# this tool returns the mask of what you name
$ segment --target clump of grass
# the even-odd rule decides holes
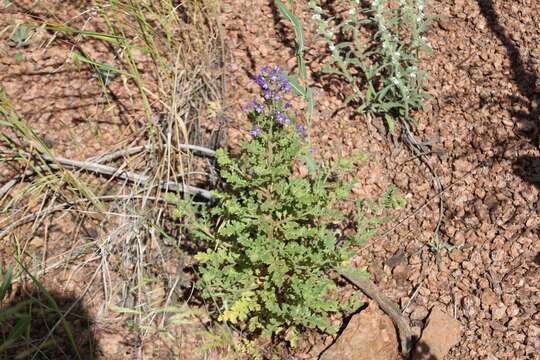
[[[26,248],[38,231],[57,221],[51,215],[58,212],[72,215],[73,229],[73,243],[68,246],[68,255],[59,259],[45,249],[41,258],[34,258],[33,272],[43,275],[56,267],[64,266],[69,256],[98,253],[105,309],[114,303],[116,311],[128,314],[135,329],[143,340],[164,325],[183,296],[180,286],[183,269],[175,274],[164,270],[165,263],[186,257],[183,247],[184,234],[179,233],[167,207],[154,206],[156,202],[166,203],[162,196],[165,191],[178,191],[178,197],[193,184],[207,182],[212,161],[196,160],[197,148],[207,152],[219,142],[226,124],[223,102],[225,87],[223,68],[225,49],[218,18],[220,3],[214,0],[186,1],[179,5],[172,0],[142,1],[98,1],[95,9],[105,29],[94,31],[74,27],[51,13],[36,21],[36,26],[41,26],[54,33],[52,41],[59,35],[75,49],[71,57],[84,69],[89,68],[103,87],[103,94],[113,103],[109,88],[112,82],[122,83],[130,95],[132,106],[142,105],[145,116],[131,124],[134,137],[122,143],[123,149],[108,149],[105,154],[83,160],[64,159],[52,149],[17,112],[5,93],[0,92],[0,160],[22,170],[23,176],[16,176],[0,189],[0,204],[4,217],[0,222],[2,246],[7,250],[10,240],[26,263]],[[93,58],[83,50],[84,42],[89,40],[99,42],[112,49],[113,61]],[[83,227],[95,228],[92,241],[83,244],[77,236]],[[220,125],[210,129],[212,135],[206,136],[201,123],[203,115],[212,116],[209,120]],[[91,166],[109,167],[108,175],[96,177]],[[139,175],[139,181],[125,182],[127,173]],[[118,275],[113,283],[111,269]]]
[[[318,28],[318,32],[325,40],[331,53],[331,59],[324,72],[343,79],[349,86],[349,91],[346,95],[346,102],[353,105],[357,112],[367,114],[368,118],[375,117],[382,118],[388,130],[393,134],[398,124],[402,140],[420,161],[424,163],[431,174],[434,190],[439,194],[443,189],[441,181],[426,155],[430,152],[425,144],[417,140],[413,132],[415,112],[422,109],[425,101],[431,96],[425,91],[425,83],[427,76],[420,68],[420,58],[423,53],[430,53],[431,49],[424,36],[430,20],[425,14],[425,0],[374,0],[367,6],[359,0],[350,0],[346,6],[348,10],[344,16],[340,18],[327,16],[317,0],[310,0],[309,5]],[[434,232],[435,243],[438,243],[439,233],[444,207],[443,199],[439,197],[439,216]]]
[[[27,275],[32,281],[35,290],[22,297],[18,294],[11,294],[13,279],[13,267],[9,267],[6,272],[0,269],[0,359],[26,359],[36,357],[55,357],[61,354],[74,359],[93,358],[94,354],[91,348],[94,344],[90,342],[89,347],[83,350],[78,342],[72,323],[74,316],[69,312],[75,312],[80,324],[87,320],[77,304],[78,299],[66,310],[61,309],[57,301],[44,287],[40,282],[21,265],[23,275]],[[80,333],[77,338],[81,339]],[[61,331],[56,330],[58,327]]]

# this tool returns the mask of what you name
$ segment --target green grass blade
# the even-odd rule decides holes
[[[14,269],[10,266],[6,272],[3,276],[2,284],[0,286],[0,301],[3,300],[9,289],[11,285],[12,274]]]
[[[66,26],[60,25],[49,25],[44,27],[45,29],[58,32],[79,34],[84,36],[98,40],[110,42],[115,44],[119,44],[125,39],[121,36],[104,33],[100,32],[90,31],[83,30]]]
[[[294,95],[299,96],[306,97],[307,93],[305,87],[301,85],[300,84],[299,80],[297,75],[288,75],[287,77],[292,89]]]
[[[303,56],[304,46],[304,39],[305,37],[303,28],[301,23],[298,17],[297,17],[287,8],[283,2],[279,0],[275,0],[276,3],[281,13],[290,21],[293,26],[295,32],[296,52],[296,56],[298,61],[299,71],[302,78],[305,79],[307,78],[307,71],[304,60]]]
[[[78,359],[82,359],[79,349],[75,340],[75,337],[72,329],[61,310],[54,299],[38,280],[38,279],[34,277],[18,259],[16,259],[18,264],[25,271],[35,284],[38,288],[40,292],[44,294],[48,301],[50,305],[59,317],[63,327],[67,334],[70,345],[75,353]]]

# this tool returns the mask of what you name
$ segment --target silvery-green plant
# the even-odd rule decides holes
[[[19,25],[11,36],[8,42],[8,46],[18,48],[26,47],[29,45],[29,41],[31,36],[31,31],[29,27],[25,24],[24,23]]]
[[[357,111],[367,113],[371,115],[384,117],[390,130],[394,128],[394,119],[400,119],[408,125],[413,122],[412,112],[421,108],[428,94],[423,90],[425,77],[419,69],[419,57],[421,52],[430,49],[423,36],[426,30],[427,20],[424,11],[424,0],[404,0],[394,1],[374,0],[368,8],[363,8],[359,0],[349,1],[347,14],[341,19],[326,16],[324,10],[316,0],[309,0],[309,6],[313,13],[313,18],[318,26],[318,33],[325,39],[331,54],[331,60],[323,70],[327,73],[334,74],[344,79],[351,86],[351,92],[345,100],[355,105]],[[347,41],[336,42],[336,34],[341,34]],[[365,33],[370,31],[372,35],[366,38]]]

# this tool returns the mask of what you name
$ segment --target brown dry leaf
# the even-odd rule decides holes
[[[29,244],[35,247],[41,247],[45,244],[45,240],[44,242],[43,238],[39,237],[35,236],[37,237],[33,237]]]

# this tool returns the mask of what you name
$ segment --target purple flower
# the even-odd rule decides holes
[[[259,103],[254,99],[255,100],[253,100],[244,106],[243,110],[246,112],[249,112],[253,110],[259,114],[263,112],[264,111],[264,107],[263,105]]]
[[[275,66],[272,70],[269,75],[269,79],[273,82],[277,82],[282,76],[282,70],[280,66]]]
[[[260,127],[256,126],[254,126],[250,132],[250,134],[252,137],[256,137],[261,133],[262,129]]]
[[[292,107],[290,106],[292,106],[290,102],[286,102],[284,105],[284,109],[288,109]]]
[[[265,77],[261,74],[260,74],[256,76],[255,80],[258,85],[264,90],[268,90],[269,88],[269,86],[267,82]]]
[[[288,80],[285,77],[281,79],[279,85],[280,83],[280,88],[282,92],[288,93],[292,90],[291,86]]]
[[[253,104],[253,108],[256,112],[260,114],[261,113],[263,112],[264,108],[264,106],[263,105],[259,103],[254,100]]]
[[[278,101],[281,100],[281,95],[277,92],[272,90],[266,89],[264,90],[263,91],[263,97],[265,100],[266,101],[270,101],[270,100],[274,101]]]
[[[259,73],[255,78],[256,83],[258,84],[263,91],[263,96],[266,101],[280,101],[282,97],[281,93],[289,93],[292,89],[287,77],[280,66],[274,66],[271,70],[268,66],[264,66]]]
[[[305,127],[301,124],[296,124],[295,126],[300,136],[303,137],[305,136]]]
[[[287,115],[282,112],[278,111],[277,111],[275,115],[275,118],[277,122],[283,125],[286,125],[290,123],[290,120]]]
[[[270,73],[268,77],[268,79],[272,82],[276,84],[278,89],[287,93],[291,91],[291,86],[286,76],[281,67],[277,66],[275,66]]]

